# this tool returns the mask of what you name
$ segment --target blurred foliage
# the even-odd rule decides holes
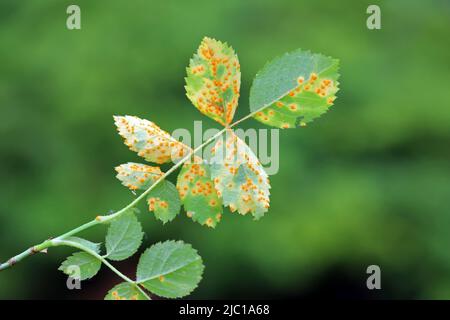
[[[253,77],[265,62],[280,54],[300,47],[339,58],[341,62],[341,88],[333,110],[305,128],[281,131],[280,170],[272,179],[271,210],[258,222],[225,211],[222,223],[214,231],[194,223],[184,215],[164,226],[144,209],[140,216],[146,231],[145,245],[168,239],[179,239],[192,244],[203,257],[206,267],[203,281],[191,298],[277,298],[321,295],[378,298],[450,298],[450,152],[449,29],[450,2],[446,1],[255,0],[199,1],[75,1],[81,7],[82,30],[66,30],[66,7],[74,1],[27,1],[1,0],[0,5],[0,240],[1,261],[50,236],[55,236],[111,209],[120,209],[133,197],[115,178],[114,166],[129,161],[139,161],[124,146],[113,125],[112,114],[129,114],[152,120],[168,131],[181,127],[192,129],[194,120],[205,120],[204,127],[218,127],[215,123],[201,115],[187,100],[183,89],[185,72],[189,60],[204,35],[227,41],[236,49],[242,68],[242,93],[236,119],[248,113],[248,92]],[[108,271],[84,283],[82,291],[68,291],[65,287],[65,276],[56,270],[61,260],[71,250],[58,248],[29,259],[0,275],[0,298],[99,298],[119,280]],[[365,286],[366,269],[369,264],[381,265],[383,290],[369,293]],[[382,29],[374,32],[366,28],[366,6],[375,3],[382,7]],[[105,231],[103,227],[82,234],[98,241]],[[119,267],[133,275],[136,261],[118,263]],[[258,122],[250,120],[243,127],[263,127]]]

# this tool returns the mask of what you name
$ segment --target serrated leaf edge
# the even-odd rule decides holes
[[[267,69],[270,64],[285,57],[295,53],[298,51],[309,54],[314,55],[319,55],[323,57],[331,59],[334,63],[329,67],[316,73],[318,74],[322,73],[335,64],[337,64],[337,70],[336,87],[339,92],[339,82],[338,80],[340,76],[339,69],[340,68],[339,59],[319,53],[313,53],[309,50],[303,50],[300,48],[290,52],[287,52],[272,59],[266,62],[263,67],[257,73],[253,79],[252,84],[250,89],[249,98],[253,89],[255,80],[261,73]],[[252,114],[256,114],[256,113],[261,111],[288,95],[292,88],[286,92],[279,97],[267,104],[254,111],[250,110]],[[337,100],[337,95],[336,98]]]
[[[140,232],[141,236],[140,239],[139,244],[135,250],[127,257],[123,259],[119,259],[111,258],[110,255],[115,251],[113,250],[110,252],[108,252],[102,257],[113,261],[121,261],[126,259],[130,257],[136,253],[139,249],[140,245],[141,246],[144,234],[141,224],[137,218],[134,213],[126,213],[132,215],[133,215],[136,220],[140,226],[141,231]],[[127,228],[121,235],[120,239],[117,243],[120,243],[123,239],[126,234],[126,232],[129,228],[131,224],[132,223],[129,223],[126,228]],[[107,234],[108,236],[109,230],[111,227],[112,223],[117,222],[120,217],[117,217],[119,218],[113,220],[110,225],[108,229]],[[121,228],[124,229],[126,229],[125,228]],[[117,248],[117,244],[116,245]]]
[[[166,275],[174,272],[187,266],[191,265],[191,264],[200,260],[201,262],[201,271],[198,277],[198,279],[197,283],[190,291],[185,294],[187,295],[177,295],[169,297],[167,298],[179,298],[184,297],[188,295],[194,291],[196,289],[203,278],[203,275],[205,267],[203,263],[203,260],[196,249],[192,247],[192,245],[188,243],[186,243],[180,240],[176,241],[177,240],[169,240],[162,242],[158,242],[154,244],[143,252],[141,256],[145,254],[148,250],[152,249],[154,246],[161,245],[168,243],[173,243],[175,244],[180,243],[187,246],[195,252],[198,257],[198,258],[185,265],[180,268],[174,269],[166,273],[156,275],[153,277],[139,280],[135,280],[137,284],[143,284],[143,283]],[[165,296],[159,295],[157,295],[163,297]],[[151,292],[151,290],[147,289],[148,290]]]
[[[97,275],[100,270],[102,265],[102,261],[100,260],[94,255],[87,251],[78,251],[73,253],[64,260],[58,268],[58,270],[69,276],[71,276],[70,275],[66,273],[63,266],[70,258],[74,257],[78,254],[85,254],[95,259],[94,261],[98,262],[99,263],[99,267],[95,273],[91,276],[86,278],[80,279],[82,278],[78,279],[81,281],[88,280],[92,278],[96,275]]]

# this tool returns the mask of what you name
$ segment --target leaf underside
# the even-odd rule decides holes
[[[215,190],[213,182],[211,179],[209,167],[204,164],[190,164],[190,163],[183,166],[177,178],[177,187],[180,197],[188,216],[202,225],[206,225],[214,228],[221,219],[222,215],[222,201]]]
[[[114,169],[119,173],[115,176],[122,182],[123,185],[127,187],[131,190],[145,190],[161,177],[163,173],[161,171],[159,167],[148,166],[148,165],[137,163],[128,162],[130,163],[122,164]]]
[[[163,179],[156,187],[150,191],[147,198],[147,202],[149,206],[149,210],[155,212],[155,217],[165,223],[173,220],[180,211],[181,205],[181,201],[177,190],[175,186],[169,181]]]
[[[106,247],[107,253],[106,257],[111,260],[118,261],[123,260],[133,255],[138,249],[142,241],[143,236],[142,227],[134,214],[130,212],[127,212],[111,222],[106,237]]]
[[[137,152],[139,156],[143,157],[147,161],[159,164],[165,163],[171,161],[175,162],[187,155],[190,150],[190,148],[175,139],[168,133],[161,129],[155,124],[153,122],[133,116],[114,116],[115,123],[117,127],[119,134],[125,139],[124,143],[128,146],[130,150]]]
[[[199,111],[223,125],[231,123],[238,103],[241,77],[239,61],[233,49],[225,43],[209,38],[205,37],[201,43],[197,52],[190,61],[190,65],[187,69],[186,85],[185,87],[188,97],[194,105]]]
[[[201,279],[204,268],[201,257],[197,253],[189,244],[185,244],[181,241],[167,241],[162,243],[158,243],[149,248],[141,255],[137,269],[137,282],[141,283],[147,290],[159,296],[169,298],[179,298],[187,295],[196,288]]]
[[[251,149],[237,136],[229,129],[226,135],[225,143],[220,138],[212,150],[213,155],[211,159],[211,173],[217,193],[223,198],[223,202],[225,206],[229,206],[232,212],[236,210],[243,215],[250,211],[255,218],[259,218],[269,209],[269,188],[270,188],[268,176],[258,159]]]
[[[104,299],[107,300],[147,300],[147,299],[136,287],[126,281],[115,286],[110,290],[108,292]]]
[[[314,54],[299,49],[275,59],[266,65],[255,77],[250,93],[250,110],[256,113],[254,118],[262,123],[279,128],[292,128],[305,125],[326,112],[332,105],[338,90],[338,72],[339,64],[338,60],[319,54]]]

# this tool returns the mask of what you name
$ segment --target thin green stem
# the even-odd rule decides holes
[[[52,246],[50,240],[47,240],[43,242],[30,248],[19,254],[11,258],[7,261],[4,263],[0,264],[0,271],[1,271],[10,267],[14,265],[30,255],[34,255],[35,253],[42,252],[46,253],[47,249],[48,248]]]
[[[94,251],[78,243],[70,241],[65,240],[53,239],[55,240],[50,240],[51,244],[51,246],[68,246],[76,248],[86,252],[87,253],[95,257],[95,258],[99,260],[109,268],[121,278],[127,282],[134,284],[135,282],[124,275],[112,265],[104,258],[100,255]]]
[[[121,278],[135,287],[149,300],[152,300],[147,294],[139,285],[136,281],[132,280],[122,273],[117,269],[108,261],[103,257],[94,251],[78,243],[70,241],[64,240],[55,239],[50,241],[52,246],[68,246],[76,248],[81,250],[91,255],[100,261]]]
[[[59,240],[65,239],[74,235],[82,231],[98,224],[99,222],[99,221],[95,219],[93,220],[88,222],[72,230],[57,237],[56,239],[61,239]]]
[[[136,283],[134,285],[141,293],[143,295],[148,299],[146,300],[152,300],[150,296],[141,288],[140,284]]]
[[[80,232],[99,224],[102,224],[110,221],[118,217],[132,208],[139,203],[142,199],[146,197],[150,191],[154,189],[159,183],[165,179],[194,155],[204,147],[223,134],[226,130],[231,128],[253,116],[258,112],[267,107],[265,106],[247,115],[226,127],[221,130],[213,136],[190,152],[161,176],[161,178],[156,181],[147,189],[126,206],[118,211],[112,214],[104,216],[98,216],[93,220],[86,223],[63,234],[57,237],[53,240],[47,240],[26,250],[23,252],[13,257],[4,263],[0,264],[0,271],[7,269],[27,257],[39,252],[46,252],[46,249],[52,246],[52,241],[61,241]],[[108,265],[106,260],[102,258],[105,262],[105,265]]]

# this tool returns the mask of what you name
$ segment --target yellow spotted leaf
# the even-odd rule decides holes
[[[197,52],[190,61],[190,66],[187,68],[186,87],[187,96],[199,111],[223,125],[231,123],[238,103],[241,77],[239,62],[237,56],[232,48],[226,44],[211,38],[205,37],[201,43]]]
[[[269,202],[270,188],[268,176],[255,154],[252,151],[243,141],[230,130],[227,130],[225,142],[220,138],[212,149],[211,168],[211,173],[217,193],[222,197],[224,205],[230,207],[231,211],[237,211],[242,214],[246,214],[250,211],[257,220],[269,209]]]
[[[147,296],[142,295],[144,294],[138,290],[136,286],[131,284],[127,282],[123,282],[115,286],[110,290],[108,292],[104,299],[107,300],[148,300]]]
[[[144,190],[151,186],[151,185],[163,175],[159,167],[154,167],[143,164],[135,163],[131,163],[121,164],[114,169],[119,173],[115,176],[122,182],[122,184],[127,187],[132,191],[140,189]]]
[[[160,220],[164,223],[172,221],[175,217],[180,211],[181,204],[178,191],[174,185],[170,182],[166,180],[163,180],[153,189],[149,192],[147,199],[148,206],[150,211],[154,212],[156,218]]]
[[[186,156],[191,150],[189,147],[173,138],[170,134],[159,128],[157,125],[150,121],[133,116],[113,116],[119,133],[125,140],[125,144],[133,151],[137,152],[139,156],[150,162],[161,164],[171,161],[176,162]]]
[[[339,66],[338,60],[319,54],[313,54],[307,51],[297,50],[274,59],[266,65],[255,77],[250,93],[250,110],[255,113],[254,118],[262,123],[280,128],[294,128],[300,126],[304,126],[327,111],[333,104],[338,90]]]
[[[222,201],[218,195],[214,187],[213,181],[211,180],[210,171],[207,165],[203,164],[190,163],[183,166],[179,174],[177,181],[177,187],[180,197],[188,216],[202,225],[206,225],[210,227],[215,227],[217,223],[221,220],[222,212]]]

